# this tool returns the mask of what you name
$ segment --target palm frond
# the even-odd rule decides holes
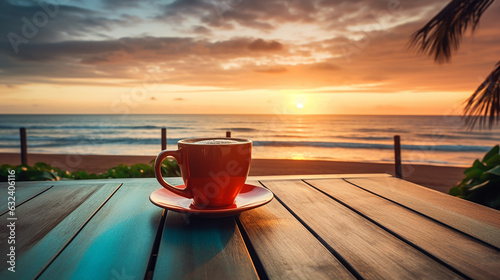
[[[413,34],[410,40],[410,46],[418,46],[419,51],[434,57],[434,60],[439,63],[447,62],[450,60],[452,51],[456,51],[459,46],[461,38],[470,25],[473,32],[477,26],[481,16],[486,9],[491,5],[494,0],[453,0],[446,6],[422,28]]]
[[[467,103],[464,109],[464,118],[466,126],[472,129],[479,121],[479,127],[483,126],[487,123],[490,128],[496,123],[500,122],[500,61],[496,64],[496,68],[465,102]]]

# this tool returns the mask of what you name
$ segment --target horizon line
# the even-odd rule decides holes
[[[256,113],[252,114],[246,113],[194,113],[171,114],[167,113],[156,113],[152,114],[148,113],[137,113],[123,114],[101,113],[12,113],[8,114],[0,113],[0,116],[15,115],[72,115],[98,115],[115,116],[138,115],[259,115],[263,116],[276,115],[299,116],[456,116],[461,117],[464,115],[456,114],[417,114],[419,115],[413,114],[296,114],[274,113],[276,114],[268,113]]]

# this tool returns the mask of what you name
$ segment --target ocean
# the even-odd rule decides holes
[[[470,166],[475,158],[480,158],[492,147],[500,143],[500,127],[497,126],[490,130],[468,130],[464,128],[460,116],[384,116],[330,115],[0,115],[0,152],[18,153],[20,148],[19,139],[19,127],[27,128],[28,153],[127,155],[155,155],[161,150],[161,128],[167,127],[167,149],[176,149],[179,139],[205,137],[224,137],[227,130],[231,131],[233,137],[252,139],[254,145],[253,158],[310,159],[372,162],[394,162],[393,135],[400,135],[402,148],[402,162],[406,163],[454,166]]]

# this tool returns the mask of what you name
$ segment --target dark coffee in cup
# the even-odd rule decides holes
[[[212,145],[229,144],[236,144],[239,142],[235,140],[221,139],[211,139],[207,140],[201,140],[193,143],[197,144]]]

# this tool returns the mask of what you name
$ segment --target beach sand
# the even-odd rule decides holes
[[[386,173],[394,175],[394,164],[382,163],[355,162],[337,161],[307,160],[271,159],[253,159],[249,176],[275,175],[318,174],[348,174],[371,173]],[[28,154],[28,164],[32,165],[37,162],[44,162],[56,167],[69,171],[84,170],[90,173],[98,173],[107,171],[110,168],[122,163],[128,165],[139,163],[144,163],[148,164],[156,157],[152,156],[125,156],[103,155],[73,155],[51,154]],[[403,178],[408,181],[446,193],[462,179],[464,167],[456,167],[421,165],[407,165],[403,164]],[[0,164],[11,164],[16,165],[20,164],[20,155],[15,153],[0,153]]]

